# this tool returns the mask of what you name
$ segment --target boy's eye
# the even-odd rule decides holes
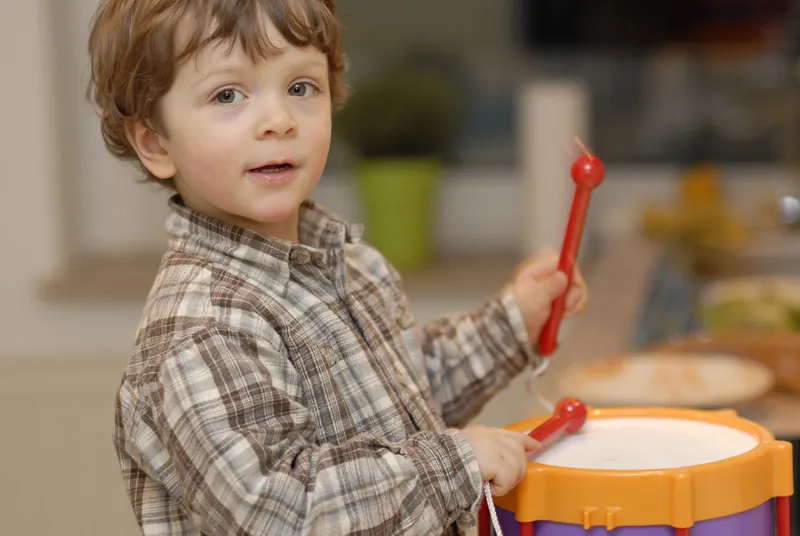
[[[309,90],[313,90],[313,86],[307,82],[300,82],[302,83],[297,83],[292,86],[289,91],[290,96],[295,96],[302,97],[306,96]]]
[[[233,89],[224,89],[215,95],[215,99],[217,103],[226,105],[231,104],[238,102],[239,98],[244,98],[241,92]]]

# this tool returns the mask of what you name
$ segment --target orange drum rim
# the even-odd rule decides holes
[[[687,409],[642,407],[638,408],[589,408],[588,419],[623,418],[660,418],[697,421],[725,426],[747,433],[758,440],[757,446],[748,452],[726,459],[688,467],[648,470],[583,469],[551,466],[530,462],[525,480],[514,490],[502,497],[494,497],[497,507],[514,512],[518,522],[548,521],[582,525],[587,530],[593,526],[603,526],[610,530],[620,526],[639,526],[666,525],[678,528],[691,527],[695,522],[728,516],[754,508],[775,497],[785,497],[793,494],[792,447],[790,443],[776,440],[773,434],[761,425],[742,418],[733,410],[708,411]],[[506,429],[524,432],[535,427],[548,417],[543,417],[511,424]],[[747,482],[742,486],[731,486],[730,482]]]

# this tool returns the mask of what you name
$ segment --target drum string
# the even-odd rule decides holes
[[[503,532],[498,519],[492,495],[492,491],[491,482],[484,482],[484,494],[494,531],[495,536],[503,536]]]
[[[539,389],[536,388],[538,381],[543,377],[549,366],[549,359],[542,359],[542,362],[534,369],[531,372],[526,383],[526,388],[528,392],[548,413],[552,413],[555,409],[555,405],[548,399],[541,394]]]

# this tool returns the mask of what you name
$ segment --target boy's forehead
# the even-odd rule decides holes
[[[190,74],[203,77],[217,71],[233,69],[265,62],[281,57],[291,59],[293,64],[300,60],[305,64],[312,60],[317,60],[327,69],[328,63],[325,53],[319,47],[311,44],[318,36],[311,25],[314,18],[312,3],[325,0],[312,0],[311,4],[294,0],[253,0],[247,3],[247,9],[233,10],[232,6],[227,5],[225,10],[205,9],[198,3],[194,3],[174,27],[172,39],[179,74]],[[277,16],[278,25],[273,22],[271,15]],[[226,2],[231,0],[210,0]]]
[[[227,71],[234,72],[265,62],[282,58],[289,62],[285,65],[301,66],[322,70],[327,73],[328,64],[325,55],[312,47],[297,48],[290,43],[275,30],[275,35],[269,35],[271,43],[274,47],[269,56],[262,58],[251,58],[245,51],[241,43],[237,42],[218,40],[207,44],[189,57],[180,70],[184,76],[188,75],[189,79],[183,78],[188,82],[193,85],[214,74]]]
[[[196,50],[192,50],[189,56],[199,66],[233,61],[239,62],[246,57],[243,44],[233,36],[209,40],[217,33],[218,25],[216,21],[204,29],[200,35],[199,44],[196,40],[198,29],[195,22],[186,18],[176,27],[175,43],[177,51],[182,52],[192,45],[201,44]],[[261,30],[262,38],[270,44],[271,55],[280,55],[291,46],[266,15],[261,14],[257,23]]]

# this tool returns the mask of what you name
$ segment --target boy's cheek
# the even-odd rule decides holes
[[[217,166],[245,165],[245,162],[237,162],[237,155],[241,153],[241,145],[233,135],[227,135],[221,135],[187,137],[180,146],[180,158],[187,167],[195,167],[196,171],[203,172],[204,169],[213,168]]]

